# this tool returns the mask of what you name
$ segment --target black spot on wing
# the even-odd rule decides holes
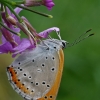
[[[46,84],[44,80],[42,83],[43,85]]]
[[[19,62],[18,64],[20,65],[22,63]]]
[[[44,64],[40,65],[43,67],[46,65]]]
[[[53,96],[50,96],[50,98],[53,98]]]
[[[23,75],[26,76],[27,76],[25,72]]]
[[[34,84],[37,86],[40,84],[37,82]]]

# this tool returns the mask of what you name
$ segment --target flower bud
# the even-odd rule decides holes
[[[13,47],[16,47],[17,45],[17,44],[13,38],[13,34],[12,34],[7,30],[4,28],[2,28],[0,29],[2,34],[8,42],[10,42]]]
[[[24,5],[28,7],[34,6],[38,6],[43,5],[47,7],[49,11],[50,9],[51,11],[52,7],[56,4],[53,3],[53,0],[25,0],[25,1]]]
[[[25,22],[20,23],[18,22],[17,21],[17,26],[28,36],[30,41],[33,46],[34,42],[36,43],[34,36],[33,34],[32,36],[32,34],[25,23]],[[32,39],[33,39],[33,40],[32,41]]]
[[[25,0],[25,1],[24,5],[28,7],[35,6],[40,6],[41,4],[41,0],[40,1],[38,0]]]
[[[54,0],[42,0],[42,4],[48,8],[48,10],[51,10],[54,5],[55,5],[53,1]]]
[[[37,33],[36,31],[29,22],[25,17],[22,17],[23,20],[27,27],[30,31],[32,35],[38,39],[39,38],[41,38]]]
[[[7,22],[9,22],[13,25],[16,25],[16,21],[17,23],[16,19],[9,15],[5,18],[9,21]]]

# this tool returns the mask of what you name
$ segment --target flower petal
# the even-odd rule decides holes
[[[44,0],[44,5],[49,9],[47,10],[51,10],[54,5],[55,5],[53,1],[54,0]]]
[[[14,40],[17,44],[20,44],[21,40],[19,36],[13,34],[13,36],[12,36]]]
[[[26,38],[22,39],[21,43],[16,47],[13,49],[16,53],[16,50],[18,54],[19,53],[26,50],[26,49],[30,48],[34,48],[36,46],[33,45],[32,47],[32,45],[29,40],[30,39],[24,39]]]
[[[12,47],[12,45],[8,42],[5,43],[1,45],[0,46],[0,54],[4,53],[13,52]]]
[[[6,43],[7,41],[3,35],[1,37],[2,44]]]
[[[18,33],[20,32],[20,28],[14,27],[12,24],[10,28],[15,32]]]
[[[4,12],[2,12],[1,15],[3,19],[4,24],[6,24],[9,28],[11,25],[6,18],[6,16]]]
[[[47,38],[49,34],[53,31],[59,32],[60,30],[60,29],[56,27],[51,27],[53,28],[50,28],[46,30],[44,30],[44,31],[39,33],[38,35],[43,38]]]
[[[19,14],[22,9],[23,8],[16,7],[14,10],[16,13],[17,14]]]
[[[6,7],[7,8],[7,12],[10,16],[12,14],[8,7]]]

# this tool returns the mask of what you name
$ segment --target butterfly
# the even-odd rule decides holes
[[[66,45],[66,41],[62,40],[54,39],[45,39],[47,40],[42,40],[36,47],[31,50],[28,50],[19,55],[12,63],[8,68],[7,66],[7,73],[8,79],[11,85],[15,91],[19,94],[26,100],[56,100],[56,98],[60,84],[62,75],[63,68],[64,62],[64,58],[63,47],[64,49]]]

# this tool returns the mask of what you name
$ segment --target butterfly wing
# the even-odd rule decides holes
[[[9,80],[12,86],[15,90],[17,92],[21,95],[27,100],[49,100],[50,97],[50,100],[55,100],[56,96],[59,86],[62,73],[63,61],[63,52],[62,50],[58,51],[51,49],[48,50],[47,47],[39,46],[37,46],[34,50],[28,51],[22,54],[7,68],[7,72]]]
[[[55,100],[56,98],[57,93],[59,88],[62,75],[63,68],[64,60],[64,55],[62,49],[58,52],[59,56],[59,66],[58,71],[56,75],[56,77],[53,85],[49,92],[43,97],[37,100]]]

